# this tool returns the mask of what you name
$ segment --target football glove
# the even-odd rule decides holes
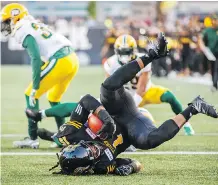
[[[111,117],[107,111],[102,109],[102,110],[99,111],[98,116],[101,121],[103,121],[103,124],[101,128],[97,133],[97,136],[101,138],[103,140],[112,138],[112,137],[116,130],[116,126],[113,119]]]
[[[169,52],[167,48],[167,43],[168,43],[165,37],[164,33],[161,32],[158,36],[157,40],[156,42],[148,41],[150,42],[148,46],[149,55],[152,59],[156,59],[167,56]]]
[[[132,172],[133,174],[133,167],[130,165],[124,165],[117,167],[115,170],[115,174],[122,176],[126,176],[131,174]]]
[[[37,90],[33,89],[32,90],[29,97],[29,104],[31,107],[35,107],[36,102],[35,97],[36,91]]]

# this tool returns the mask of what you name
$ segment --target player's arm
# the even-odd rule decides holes
[[[105,73],[105,78],[108,78],[109,77],[111,73],[111,69],[109,63],[108,62],[108,58],[107,61],[105,61],[104,65],[103,65]]]
[[[138,81],[136,93],[142,97],[143,97],[144,93],[145,93],[146,87],[150,79],[150,72],[143,72],[140,76]]]
[[[140,104],[146,91],[148,83],[150,79],[151,73],[151,66],[149,63],[147,67],[143,69],[145,71],[142,71],[141,75],[140,75],[138,80],[136,93],[134,94],[134,98],[133,96],[136,106],[138,106]]]
[[[103,125],[97,134],[101,139],[111,138],[116,129],[116,124],[115,126],[114,121],[109,114],[97,99],[96,99],[92,96],[88,94],[84,96],[79,102],[76,109],[72,112],[71,117],[71,121],[75,120],[81,122],[86,122],[89,114],[92,113],[98,117],[103,123]]]
[[[140,162],[136,160],[134,160],[127,158],[116,158],[115,163],[116,161],[116,167],[114,171],[114,174],[122,176],[126,176],[134,173],[138,173],[141,170],[142,166]]]
[[[40,79],[41,65],[42,63],[39,48],[37,43],[33,36],[29,35],[27,35],[23,42],[23,46],[26,50],[27,51],[29,56],[30,56],[32,68],[32,72],[33,88],[35,90],[39,89],[40,83]]]

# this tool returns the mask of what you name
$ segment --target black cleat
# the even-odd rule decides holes
[[[218,113],[217,113],[215,108],[213,108],[215,107],[209,104],[205,101],[204,100],[204,99],[199,96],[197,97],[190,103],[188,105],[193,107],[196,112],[197,110],[197,113],[207,114],[206,115],[214,118],[218,118]]]
[[[42,118],[41,113],[41,112],[27,108],[25,111],[27,117],[31,119],[36,122],[41,121]]]
[[[154,42],[149,40],[148,49],[150,57],[152,57],[152,59],[156,59],[167,56],[169,52],[167,48],[167,43],[168,43],[164,34],[164,33],[160,32],[162,33],[159,33],[157,40]]]
[[[41,139],[49,141],[53,141],[52,136],[56,133],[52,132],[51,132],[43,128],[39,128],[37,131],[37,134]]]
[[[167,43],[168,43],[164,34],[164,32],[163,34],[162,32],[158,34],[157,42],[158,54],[161,56],[166,56],[168,54]]]

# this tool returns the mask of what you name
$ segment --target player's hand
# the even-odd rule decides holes
[[[35,107],[36,102],[35,98],[36,90],[34,89],[33,88],[29,97],[29,104],[31,107]]]
[[[123,165],[118,167],[115,169],[115,173],[118,175],[123,176],[131,175],[129,174],[133,173],[133,167],[130,165]]]
[[[149,56],[150,56],[154,59],[156,59],[167,56],[169,52],[167,48],[167,43],[168,43],[164,34],[164,33],[161,32],[158,36],[157,41],[155,43],[150,41],[149,46],[148,44]]]
[[[112,138],[112,137],[116,130],[116,126],[114,122],[114,121],[106,110],[100,110],[98,114],[99,119],[104,122],[103,123],[103,124],[101,128],[97,133],[97,137],[98,136],[103,140]]]

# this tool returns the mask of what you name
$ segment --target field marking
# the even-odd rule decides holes
[[[192,151],[156,151],[152,152],[125,152],[121,154],[132,155],[218,155],[218,151],[211,152],[203,151],[196,152]],[[1,156],[54,156],[57,154],[54,152],[4,152],[0,153]]]
[[[2,134],[1,133],[0,138],[14,138],[21,137],[25,137],[28,135],[26,134]],[[216,133],[217,132],[213,133],[208,133],[210,132],[206,133],[208,132],[204,133],[195,133],[194,137],[195,136],[218,136],[218,132]],[[185,136],[185,134],[181,133],[182,134],[178,134],[178,136]]]

